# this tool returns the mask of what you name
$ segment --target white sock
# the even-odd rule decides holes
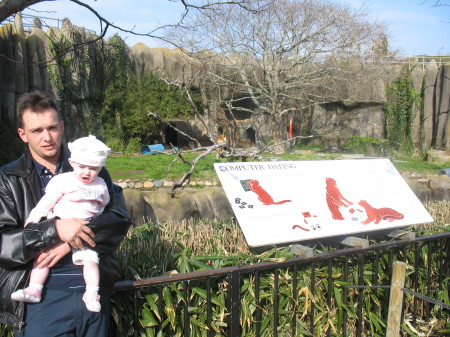
[[[40,291],[42,291],[43,287],[43,285],[35,283],[30,283],[28,287],[31,287],[36,289]]]
[[[99,289],[99,287],[97,286],[86,286],[86,292],[94,293],[98,293]]]

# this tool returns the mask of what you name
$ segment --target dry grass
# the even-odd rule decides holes
[[[213,255],[218,251],[227,254],[234,255],[240,253],[250,254],[247,244],[240,228],[236,223],[226,223],[209,220],[197,220],[191,219],[189,220],[175,221],[161,224],[162,231],[164,234],[163,239],[174,242],[176,239],[183,247],[191,247],[193,255]]]
[[[439,201],[435,202],[429,202],[425,203],[425,207],[428,211],[434,220],[434,223],[425,225],[424,224],[423,229],[428,230],[434,232],[450,231],[450,201]]]

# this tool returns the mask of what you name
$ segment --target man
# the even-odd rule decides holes
[[[24,223],[31,211],[45,192],[45,186],[54,175],[72,170],[68,162],[69,153],[61,143],[65,124],[60,120],[55,102],[43,93],[34,92],[23,95],[17,103],[18,134],[27,146],[23,155],[18,159],[0,168],[0,321],[13,327],[17,335],[28,337],[50,337],[54,336],[77,337],[96,337],[107,336],[110,312],[109,291],[119,277],[117,262],[112,254],[117,248],[127,231],[131,222],[123,200],[121,189],[113,183],[105,167],[99,174],[106,182],[111,199],[104,212],[89,222],[81,219],[44,218],[38,223],[31,223],[24,227]],[[71,260],[71,248],[84,249],[86,245],[96,251],[100,258],[100,299],[102,309],[100,313],[88,311],[82,300],[85,287],[81,267],[73,264]],[[11,294],[26,285],[33,263],[41,268],[48,266],[51,272],[45,285],[40,303],[24,303],[11,300]]]

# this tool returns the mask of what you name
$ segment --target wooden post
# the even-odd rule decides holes
[[[400,323],[402,310],[403,298],[403,288],[405,283],[406,267],[406,263],[399,261],[395,261],[393,264],[393,272],[392,276],[390,293],[389,306],[387,326],[386,337],[399,337],[400,327]]]

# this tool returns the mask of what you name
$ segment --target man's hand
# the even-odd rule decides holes
[[[75,218],[70,218],[68,219],[60,219],[56,220],[56,226],[57,232],[61,240],[69,244],[72,248],[77,249],[84,250],[85,248],[83,241],[90,245],[91,247],[95,247],[95,242],[91,239],[96,237],[94,233],[86,224],[89,222],[84,220]]]
[[[51,268],[67,254],[71,251],[69,244],[64,242],[42,252],[35,261],[34,265],[40,268],[48,267]]]

